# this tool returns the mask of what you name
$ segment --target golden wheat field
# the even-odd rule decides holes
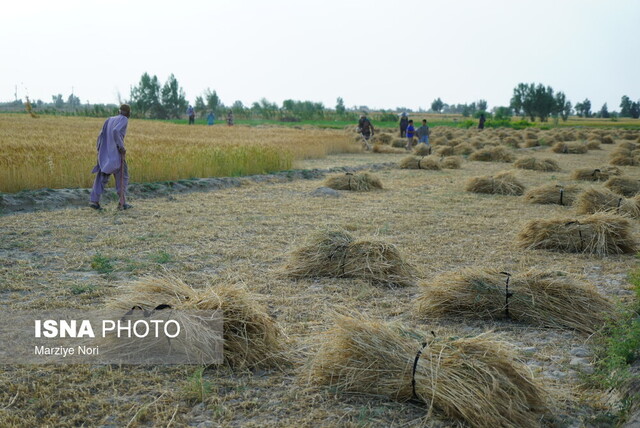
[[[127,161],[132,172],[131,181],[136,182],[149,182],[206,177],[236,176],[267,173],[291,168],[295,160],[337,153],[358,151],[359,147],[339,131],[312,129],[307,130],[280,127],[216,126],[208,127],[198,126],[188,127],[166,123],[131,119],[126,137]],[[96,140],[105,119],[44,116],[34,119],[25,115],[9,114],[0,116],[0,192],[12,192],[45,188],[91,187],[93,178],[90,172],[96,162]]]
[[[246,145],[269,149],[283,143],[296,168],[325,170],[338,166],[366,169],[380,181],[383,189],[319,191],[332,176],[279,182],[242,181],[237,187],[201,192],[180,192],[130,200],[135,209],[120,212],[110,203],[101,213],[85,207],[30,211],[0,215],[0,293],[4,310],[96,309],[120,298],[125,288],[155,277],[178,284],[170,291],[194,287],[186,293],[196,297],[213,289],[228,309],[235,303],[254,324],[234,329],[236,335],[249,334],[261,326],[252,343],[266,358],[229,356],[230,363],[217,366],[5,365],[0,369],[0,420],[3,426],[260,427],[409,427],[523,426],[564,427],[613,426],[624,401],[624,391],[595,386],[587,380],[594,369],[594,336],[549,320],[536,324],[493,316],[443,316],[423,311],[430,286],[460,272],[480,269],[501,285],[510,272],[516,301],[530,295],[518,291],[519,281],[542,269],[553,282],[577,284],[600,296],[597,307],[613,307],[634,298],[627,274],[638,266],[635,252],[598,254],[537,249],[521,245],[519,237],[531,221],[580,218],[572,204],[531,203],[523,196],[468,192],[465,183],[477,177],[498,177],[508,170],[527,191],[544,186],[605,187],[602,181],[573,179],[572,172],[583,167],[603,172],[618,147],[640,143],[638,131],[573,129],[529,130],[467,130],[435,128],[431,138],[441,169],[401,169],[398,165],[408,154],[362,152],[353,131],[264,129],[264,141],[256,141],[262,131],[241,128],[192,129],[131,120],[127,144],[131,153],[131,175],[137,174],[133,155],[150,157],[155,146],[170,147],[176,158],[192,148],[189,133],[219,132],[220,144],[248,132]],[[51,120],[51,127],[74,123],[67,136],[79,152],[90,147],[78,176],[89,175],[99,120]],[[557,142],[600,143],[609,135],[614,144],[594,144],[583,153],[556,153],[550,149]],[[560,171],[515,168],[513,158],[552,159]],[[497,146],[505,148],[498,159],[472,160],[455,150],[476,151]],[[403,286],[378,279],[402,261]],[[611,170],[624,177],[640,180],[639,166],[623,165]],[[627,231],[640,244],[638,219],[628,219]],[[306,145],[319,151],[311,154],[294,150]],[[412,366],[418,383],[412,400]],[[306,257],[312,268],[294,265]],[[444,164],[448,152],[459,161]],[[565,296],[558,306],[573,308]],[[47,147],[48,136],[41,135],[40,147]],[[1,132],[16,135],[23,131],[5,129]],[[356,153],[333,153],[354,148]],[[309,240],[320,233],[322,241]],[[326,246],[330,256],[321,257]]]

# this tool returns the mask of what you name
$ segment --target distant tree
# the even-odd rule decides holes
[[[487,110],[488,105],[486,100],[480,99],[477,103],[477,107],[479,111],[484,112],[488,111]]]
[[[495,120],[504,120],[509,119],[512,115],[512,109],[509,107],[503,106],[499,106],[501,107],[495,107],[493,108],[493,112]]]
[[[344,102],[342,98],[340,97],[338,97],[335,109],[338,116],[342,116],[345,114],[346,110]]]
[[[583,102],[577,103],[575,107],[576,113],[579,117],[590,117],[591,115],[591,103],[590,101],[587,97]]]
[[[608,110],[607,103],[604,103],[600,110],[597,114],[597,117],[602,118],[610,118],[610,114]]]
[[[566,101],[563,108],[561,115],[563,121],[567,121],[572,112],[572,105],[570,101]]]
[[[221,115],[223,112],[224,106],[220,99],[215,90],[213,92],[209,88],[205,91],[204,95],[206,106],[208,110],[212,111],[216,114]]]
[[[201,96],[196,97],[196,98],[194,107],[197,115],[202,118],[203,117],[204,117],[208,114],[206,105],[203,97]]]
[[[444,106],[444,104],[440,97],[439,97],[433,101],[431,105],[431,110],[435,112],[440,113],[442,110]]]
[[[634,102],[631,104],[630,113],[632,118],[636,119],[640,118],[640,99],[638,102]]]
[[[75,94],[70,94],[67,100],[67,104],[71,109],[75,109],[79,107],[80,107],[81,103],[80,98],[74,95]]]
[[[161,92],[162,112],[163,118],[169,119],[176,118],[180,118],[185,112],[188,105],[183,89],[179,85],[177,80],[172,73],[162,88]]]
[[[160,84],[156,76],[151,77],[146,71],[141,77],[140,81],[137,86],[131,88],[130,97],[134,115],[142,117],[160,118],[162,114],[162,108],[160,100],[161,88]]]
[[[621,99],[620,108],[621,108],[620,113],[620,117],[631,117],[631,114],[632,102],[628,96],[624,95]]]
[[[55,107],[56,108],[60,109],[64,107],[64,100],[62,94],[52,95],[52,101]]]

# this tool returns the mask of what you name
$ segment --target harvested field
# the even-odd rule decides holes
[[[68,308],[88,310],[116,298],[120,286],[127,286],[146,276],[175,275],[198,292],[208,287],[235,286],[248,290],[253,300],[279,325],[290,364],[250,370],[229,367],[163,366],[44,366],[4,365],[0,374],[0,419],[5,426],[191,426],[210,423],[214,426],[453,426],[463,419],[442,403],[441,410],[429,412],[429,404],[409,403],[385,396],[337,394],[335,389],[310,381],[303,367],[318,351],[317,337],[335,327],[334,309],[351,316],[358,312],[381,322],[393,321],[429,337],[406,337],[412,353],[407,360],[411,365],[421,342],[434,334],[441,343],[461,344],[493,330],[492,338],[509,347],[508,355],[543,388],[548,407],[541,426],[588,426],[617,411],[623,398],[616,391],[586,388],[583,374],[593,369],[593,341],[576,331],[518,324],[503,320],[416,318],[412,312],[419,287],[380,287],[362,278],[326,277],[290,279],[280,275],[280,268],[314,231],[337,227],[356,237],[373,237],[397,246],[420,279],[428,284],[443,273],[481,265],[515,273],[541,268],[592,286],[614,304],[633,297],[627,273],[638,265],[634,254],[609,254],[602,257],[582,252],[563,253],[518,247],[517,234],[531,220],[575,217],[572,206],[525,204],[522,198],[465,192],[464,183],[474,176],[495,175],[506,168],[503,162],[467,162],[458,170],[422,171],[396,168],[406,154],[353,153],[297,161],[293,168],[322,171],[337,166],[368,169],[370,164],[395,164],[374,170],[386,190],[369,192],[340,192],[336,198],[317,198],[312,194],[327,178],[321,174],[300,174],[298,179],[282,180],[267,176],[260,180],[238,179],[236,185],[216,190],[178,189],[131,199],[134,209],[118,212],[113,201],[106,200],[102,213],[85,208],[45,209],[52,192],[29,193],[34,202],[26,211],[0,215],[0,290],[3,310],[50,310]],[[528,188],[569,182],[571,170],[605,164],[616,144],[602,145],[602,149],[578,155],[554,153],[546,149],[526,153],[538,159],[551,158],[562,168],[553,174],[530,170],[518,170],[518,178]],[[640,179],[640,170],[633,166],[619,166],[625,177]],[[632,236],[639,237],[638,220],[628,220]],[[497,137],[498,130],[481,135],[486,142]],[[492,412],[486,417],[497,418],[508,413]],[[420,373],[428,373],[422,361]],[[539,140],[547,138],[540,130]]]

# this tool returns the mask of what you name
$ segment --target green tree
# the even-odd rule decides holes
[[[162,113],[163,118],[167,119],[180,118],[184,113],[188,105],[183,89],[179,85],[177,80],[173,74],[171,74],[161,91]]]
[[[196,97],[195,105],[194,107],[196,111],[196,113],[201,118],[206,116],[207,112],[207,107],[205,103],[204,98],[201,96],[197,96],[199,97]]]
[[[344,115],[346,111],[345,105],[343,99],[340,97],[337,98],[337,103],[335,109],[338,116],[344,116]]]
[[[487,110],[488,104],[486,100],[482,99],[480,99],[477,104],[477,107],[480,112],[486,112]]]
[[[607,103],[604,103],[597,115],[597,117],[602,118],[610,118],[610,114],[608,110]]]
[[[440,113],[444,106],[444,104],[440,97],[439,97],[433,101],[431,105],[432,112],[433,111],[439,113]]]
[[[631,104],[630,113],[632,118],[636,119],[640,118],[640,99],[638,102],[634,102]]]
[[[160,118],[162,110],[160,99],[160,92],[161,88],[158,79],[155,75],[152,78],[146,71],[141,77],[140,81],[137,86],[131,88],[130,95],[131,102],[135,116],[143,117]]]
[[[621,108],[620,113],[620,117],[631,117],[631,112],[632,104],[633,104],[628,96],[624,95],[621,99],[620,108]]]
[[[73,94],[70,94],[67,100],[67,104],[70,108],[75,110],[76,109],[81,106],[81,102],[79,98]]]
[[[205,91],[204,96],[205,100],[208,110],[213,111],[217,115],[222,115],[224,108],[224,106],[219,97],[216,91],[212,91],[209,88]]]
[[[55,107],[56,108],[60,109],[64,107],[64,100],[62,94],[52,95],[52,101]]]
[[[576,113],[579,117],[590,117],[591,115],[591,103],[590,101],[587,97],[583,102],[577,103],[575,107]]]

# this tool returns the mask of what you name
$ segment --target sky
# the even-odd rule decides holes
[[[190,0],[185,2],[157,0],[34,0],[4,2],[0,16],[0,103],[28,97],[50,102],[53,95],[74,93],[84,103],[116,103],[129,100],[131,87],[138,84],[143,73],[157,76],[162,85],[173,73],[191,104],[208,89],[215,90],[226,106],[240,100],[247,106],[263,98],[280,105],[286,99],[320,102],[333,109],[339,96],[347,107],[367,105],[370,109],[429,108],[436,97],[448,104],[462,104],[484,99],[490,108],[507,105],[518,83],[541,83],[565,94],[574,105],[588,97],[595,112],[606,102],[610,111],[618,110],[623,94],[640,101],[640,55],[638,51],[640,12],[639,0],[441,0],[370,1],[330,0]]]

